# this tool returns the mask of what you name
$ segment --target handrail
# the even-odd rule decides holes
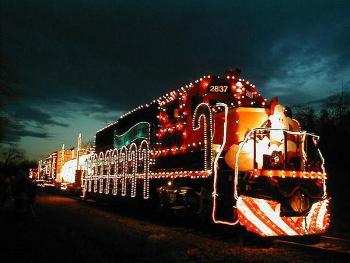
[[[216,218],[216,205],[218,195],[216,185],[217,187],[218,168],[218,164],[220,156],[223,150],[226,143],[227,127],[228,112],[228,108],[227,104],[223,103],[217,103],[216,106],[223,106],[225,109],[225,118],[224,125],[223,140],[221,145],[219,151],[215,157],[214,162],[214,170],[213,191],[212,195],[213,199],[212,218],[212,219],[214,223],[218,223],[233,226],[239,223],[239,221],[238,216],[233,222],[227,221],[223,221]]]
[[[239,162],[239,157],[243,147],[246,143],[253,133],[256,133],[256,131],[282,131],[289,134],[295,135],[299,135],[303,136],[302,148],[303,154],[303,158],[306,159],[306,154],[304,150],[304,144],[305,138],[306,136],[310,136],[319,140],[319,136],[312,133],[309,133],[305,131],[292,131],[285,129],[267,128],[257,127],[259,128],[254,128],[250,130],[249,131],[242,142],[239,146],[238,150],[235,157],[234,180],[234,196],[235,200],[237,200],[239,196],[238,197],[237,188],[238,184]],[[321,167],[323,174],[325,174],[325,161],[321,152],[317,146],[317,141],[313,140],[315,147],[317,147],[317,151],[320,157],[322,162]],[[323,198],[326,198],[326,187],[325,178],[323,178]],[[256,141],[254,141],[254,144],[256,144]],[[255,162],[255,157],[253,161]]]

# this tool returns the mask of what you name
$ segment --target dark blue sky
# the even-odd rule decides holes
[[[1,68],[3,72],[1,82],[16,91],[17,99],[7,107],[6,113],[13,121],[12,129],[7,130],[6,142],[16,143],[26,151],[28,158],[38,158],[55,150],[63,143],[71,147],[80,130],[86,139],[91,138],[99,128],[116,119],[123,112],[191,81],[205,74],[221,74],[228,68],[241,68],[243,77],[254,82],[267,99],[277,95],[284,104],[303,103],[332,95],[341,89],[342,83],[350,80],[349,48],[350,44],[350,1],[267,1],[119,1],[71,0],[67,1],[27,0],[0,0],[1,31],[0,48]]]

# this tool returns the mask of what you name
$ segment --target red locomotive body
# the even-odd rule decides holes
[[[293,119],[289,109],[279,104],[277,98],[267,102],[249,81],[239,78],[235,72],[227,72],[224,76],[204,76],[198,80],[127,113],[116,122],[98,131],[96,135],[96,154],[87,161],[82,186],[84,195],[94,195],[99,194],[156,200],[164,208],[180,210],[188,214],[201,215],[209,214],[215,223],[232,225],[241,224],[249,230],[263,236],[300,235],[323,233],[329,226],[328,196],[326,190],[326,176],[323,157],[317,146],[318,136],[302,131],[297,121]]]

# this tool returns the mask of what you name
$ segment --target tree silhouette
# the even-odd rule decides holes
[[[16,146],[11,146],[6,149],[3,149],[2,153],[1,154],[1,159],[2,163],[4,166],[13,165],[17,165],[25,160],[24,156],[23,151],[19,150]]]
[[[331,96],[323,103],[318,111],[313,110],[306,105],[300,106],[294,108],[294,116],[301,124],[302,129],[313,132],[320,136],[319,147],[325,159],[328,178],[329,192],[333,199],[333,213],[340,217],[344,211],[350,208],[348,200],[348,187],[350,183],[350,178],[348,172],[350,168],[349,152],[350,148],[350,93],[346,88],[349,84],[343,85],[341,90],[338,94]]]
[[[0,55],[0,144],[2,140],[4,135],[5,129],[5,127],[9,125],[10,124],[10,120],[5,111],[5,107],[7,103],[15,98],[14,86],[16,82],[16,73],[13,66],[9,62],[5,57]]]

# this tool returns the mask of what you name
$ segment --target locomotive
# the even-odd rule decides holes
[[[329,226],[330,217],[324,160],[318,146],[318,136],[302,130],[297,120],[293,119],[291,110],[281,105],[276,97],[269,101],[261,95],[253,84],[239,76],[239,71],[226,71],[224,76],[206,75],[193,82],[132,110],[122,116],[116,121],[97,131],[95,138],[95,153],[86,160],[82,181],[83,196],[110,196],[156,202],[164,209],[188,215],[201,216],[208,216],[214,223],[232,226],[239,225],[256,234],[263,236],[289,236],[310,235],[324,233]]]

